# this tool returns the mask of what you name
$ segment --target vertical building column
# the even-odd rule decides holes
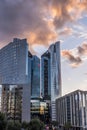
[[[81,96],[82,100],[81,98],[82,102],[82,128],[84,125],[84,102],[83,93],[81,93]]]
[[[52,120],[52,121],[56,121],[56,101],[51,101],[51,112],[52,116],[51,114]]]
[[[76,123],[76,118],[75,105],[75,95],[73,93],[73,124],[75,127]]]
[[[85,110],[86,114],[86,127],[87,125],[87,94],[85,94],[85,100],[86,106]]]
[[[23,89],[22,102],[22,123],[24,121],[29,122],[30,120],[30,87],[27,83],[26,85],[23,85]]]

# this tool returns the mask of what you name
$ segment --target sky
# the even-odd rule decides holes
[[[40,57],[48,48],[51,44],[57,41],[60,41],[61,45],[61,63],[62,83],[62,91],[63,95],[72,91],[77,90],[75,89],[87,90],[87,0],[0,0],[0,48],[1,48],[11,42],[13,38],[17,37],[18,38],[27,38],[27,40],[29,44],[29,51],[30,49],[33,54],[35,54]]]

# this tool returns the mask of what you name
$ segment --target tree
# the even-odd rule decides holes
[[[9,121],[7,124],[7,130],[21,130],[21,124],[18,122],[14,122],[16,123]]]
[[[0,130],[5,130],[6,128],[6,126],[7,122],[6,122],[4,114],[0,112]]]
[[[26,129],[24,130],[28,129],[29,125],[30,124],[24,121],[22,124],[22,128]]]
[[[64,126],[65,130],[70,130],[71,126],[71,125],[68,121],[67,124],[66,122]]]
[[[29,124],[28,130],[43,130],[44,128],[44,123],[42,122],[38,119],[32,119]]]
[[[54,121],[51,122],[52,126],[56,129],[58,128],[58,124],[60,124],[58,122],[54,120]]]
[[[53,121],[50,123],[54,126],[58,126],[58,122],[57,121]]]

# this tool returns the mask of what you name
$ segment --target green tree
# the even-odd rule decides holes
[[[0,112],[0,130],[5,130],[6,128],[6,126],[7,122],[6,122],[4,114]]]
[[[42,122],[38,119],[32,119],[29,124],[28,130],[43,130],[44,128],[44,123]]]
[[[57,121],[53,121],[50,123],[54,126],[58,126],[58,122]]]
[[[29,125],[30,124],[24,121],[22,124],[22,128],[24,128],[26,130],[28,129]]]
[[[59,123],[58,122],[54,120],[54,121],[51,122],[52,126],[55,127],[55,130],[59,128],[58,127]]]
[[[10,121],[10,122],[7,123],[7,130],[21,130],[21,124],[19,122],[15,122],[15,123]]]
[[[71,125],[68,121],[67,124],[66,122],[64,126],[65,130],[70,130],[71,126]]]

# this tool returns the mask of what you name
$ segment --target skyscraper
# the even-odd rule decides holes
[[[10,91],[9,87],[12,85],[14,88],[15,85],[20,86],[21,86],[23,90],[22,93],[22,103],[21,105],[22,111],[21,115],[22,119],[20,120],[25,121],[30,121],[30,96],[31,80],[31,57],[28,52],[28,45],[26,39],[22,39],[22,40],[16,38],[12,41],[14,42],[9,43],[7,46],[3,47],[0,51],[0,83],[2,86],[2,113],[3,111],[6,115],[7,117],[8,113],[8,107],[9,103],[8,101],[10,93]],[[4,100],[4,96],[5,98],[7,100]],[[11,89],[13,90],[15,89]]]
[[[40,97],[40,60],[37,56],[33,55],[35,56],[32,56],[32,60],[31,73],[31,97]]]
[[[50,81],[50,55],[49,51],[46,51],[41,57],[41,96],[45,97],[43,98],[45,99],[49,99],[50,101],[51,95],[51,89],[50,84],[51,86]]]
[[[41,88],[42,92],[41,92],[44,97],[46,98],[46,93],[45,93],[46,91],[44,90],[47,90],[47,93],[50,97],[51,95],[51,118],[52,120],[56,120],[56,107],[55,102],[56,98],[61,96],[61,71],[60,56],[60,42],[56,42],[56,43],[51,45],[46,53],[44,53],[41,57]]]

